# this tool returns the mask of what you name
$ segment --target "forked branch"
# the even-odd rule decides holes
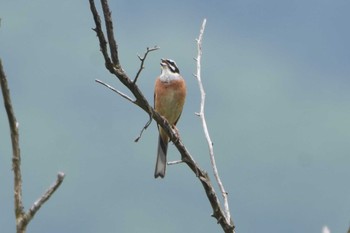
[[[39,198],[27,212],[25,212],[22,200],[22,188],[21,165],[21,159],[19,141],[19,125],[16,119],[13,109],[9,90],[7,81],[2,65],[1,58],[0,60],[0,82],[4,103],[8,118],[11,135],[12,149],[13,153],[12,160],[12,169],[14,173],[14,189],[15,209],[16,225],[17,233],[24,233],[28,224],[43,204],[46,202],[62,183],[64,178],[64,174],[59,172],[56,182]]]
[[[149,52],[151,52],[159,49],[159,47],[157,46],[155,46],[152,48],[147,47],[147,49],[143,57],[142,58],[139,54],[138,57],[140,61],[141,61],[139,70],[138,71],[135,77],[133,82],[136,83],[139,76],[141,72],[144,68],[144,63]]]
[[[232,221],[226,219],[225,214],[219,202],[219,200],[206,172],[201,169],[194,160],[193,158],[184,145],[180,137],[179,133],[175,131],[171,125],[152,108],[136,84],[136,81],[140,74],[143,68],[142,59],[141,62],[140,69],[133,82],[122,68],[118,55],[116,41],[113,35],[113,24],[111,18],[111,13],[108,5],[107,0],[101,0],[102,9],[105,21],[105,25],[107,33],[108,42],[112,59],[108,56],[106,39],[102,30],[100,18],[95,5],[94,0],[89,0],[91,10],[96,26],[94,30],[96,33],[99,40],[101,53],[102,53],[105,61],[106,68],[119,79],[119,81],[127,87],[135,97],[135,104],[141,108],[150,116],[165,130],[169,137],[181,154],[181,159],[193,172],[201,183],[204,189],[208,199],[212,207],[213,212],[212,216],[216,218],[217,221],[221,226],[225,233],[234,233],[234,226]]]

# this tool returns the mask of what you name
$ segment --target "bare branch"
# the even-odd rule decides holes
[[[116,89],[108,84],[100,80],[97,79],[94,81],[103,85],[113,91],[129,101],[135,104],[135,101],[125,94]]]
[[[159,49],[159,47],[157,46],[155,46],[152,48],[147,47],[147,51],[145,53],[143,57],[142,57],[138,55],[138,59],[139,58],[141,62],[140,67],[135,77],[133,82],[134,84],[136,83],[139,76],[141,72],[144,68],[144,63],[149,52],[151,52]]]
[[[24,233],[28,224],[42,205],[46,202],[59,186],[62,182],[64,177],[64,173],[59,173],[57,179],[56,184],[49,189],[38,201],[34,203],[33,207],[26,213],[25,213],[22,200],[22,189],[21,166],[21,161],[19,141],[19,130],[18,123],[15,116],[12,105],[10,96],[10,92],[8,87],[7,80],[5,74],[3,70],[1,59],[0,60],[0,81],[4,102],[5,107],[8,117],[11,134],[12,148],[13,152],[12,161],[12,169],[14,173],[14,192],[15,212],[17,233]]]
[[[105,59],[106,68],[113,74],[132,92],[136,99],[134,103],[138,105],[141,108],[150,116],[162,127],[181,154],[181,160],[185,162],[187,166],[191,169],[198,178],[202,185],[213,210],[213,215],[221,226],[224,232],[234,232],[234,225],[226,221],[224,214],[220,206],[218,198],[208,176],[196,163],[182,142],[180,136],[167,121],[154,110],[148,102],[136,84],[128,76],[119,64],[119,58],[117,57],[111,60],[118,61],[118,63],[111,64],[109,58],[105,56],[106,52],[103,46],[104,37],[99,20],[99,16],[94,5],[93,0],[89,0],[96,27],[96,32],[100,42],[101,51]],[[103,10],[106,23],[106,28],[110,33],[109,37],[108,37],[111,53],[117,48],[116,44],[111,43],[110,39],[113,34],[113,28],[110,22],[111,18],[106,0],[101,0]],[[118,56],[117,52],[115,55]]]
[[[100,80],[96,79],[95,81],[108,88],[114,92],[120,95],[120,96],[137,105],[136,101],[135,101],[131,98],[125,94],[120,91],[116,89],[110,85]],[[153,116],[149,115],[149,119],[146,123],[145,125],[140,132],[139,136],[133,141],[138,142],[141,137],[143,133],[148,127],[151,123],[152,121],[152,117]]]
[[[57,176],[57,178],[54,184],[52,184],[50,188],[36,201],[34,203],[30,209],[28,211],[23,217],[21,220],[20,225],[27,225],[32,219],[36,213],[41,207],[52,195],[59,187],[62,183],[64,179],[65,174],[61,172],[59,172]]]
[[[143,133],[148,127],[151,123],[152,121],[152,117],[153,116],[149,115],[149,119],[146,123],[145,125],[140,132],[139,136],[134,140],[134,142],[138,142],[141,137]]]
[[[108,3],[107,0],[101,0],[101,3],[104,14],[106,28],[107,32],[107,36],[109,44],[110,52],[112,60],[113,63],[116,68],[120,68],[120,64],[118,54],[118,47],[114,37],[113,28],[113,24],[111,16],[111,12],[109,9]]]
[[[100,49],[103,55],[106,62],[105,64],[107,69],[108,69],[108,65],[106,64],[111,64],[111,61],[108,54],[107,49],[107,42],[105,38],[104,34],[102,30],[101,21],[100,16],[99,16],[93,0],[90,0],[90,8],[93,15],[96,27],[96,28],[93,29],[96,33],[100,43]]]
[[[167,162],[167,165],[174,165],[182,163],[183,163],[185,162],[181,160],[177,160],[175,161],[171,161]]]
[[[1,86],[4,102],[5,107],[7,114],[11,133],[12,149],[13,153],[12,160],[12,169],[14,173],[14,190],[15,210],[15,214],[17,220],[24,214],[24,209],[22,201],[22,186],[21,169],[20,165],[21,165],[20,149],[19,144],[19,131],[18,127],[19,125],[16,119],[12,106],[11,99],[6,77],[3,69],[1,59],[0,62],[0,78]]]
[[[203,85],[201,79],[201,67],[202,45],[202,41],[206,23],[206,19],[204,19],[200,31],[199,36],[197,40],[197,49],[198,53],[196,58],[195,58],[197,66],[197,71],[195,75],[196,79],[197,79],[201,94],[201,97],[200,112],[195,114],[201,118],[204,133],[208,144],[209,150],[210,158],[215,178],[219,186],[224,201],[225,217],[227,222],[232,224],[233,226],[233,222],[231,219],[231,215],[229,210],[228,199],[228,194],[225,190],[220,178],[219,173],[217,168],[214,154],[213,143],[210,137],[205,117],[204,109],[205,105],[205,93]]]
[[[138,86],[134,84],[121,67],[119,63],[115,64],[112,63],[108,55],[107,48],[107,43],[102,29],[100,17],[97,11],[93,0],[89,0],[91,10],[96,26],[94,30],[96,33],[100,43],[100,49],[105,61],[105,66],[109,72],[115,75],[119,80],[122,83],[132,92],[136,99],[135,102],[137,105],[147,112],[151,111],[149,108],[150,106],[140,90],[139,90]],[[105,21],[111,21],[111,17],[107,1],[105,0],[101,0],[101,4],[104,5],[103,11],[105,19]],[[106,30],[110,32],[111,40],[114,40],[113,32],[113,28],[111,22],[106,25]],[[115,54],[118,57],[114,60],[119,62],[117,50]],[[115,44],[114,48],[117,49],[117,45]],[[116,51],[111,48],[110,51]]]

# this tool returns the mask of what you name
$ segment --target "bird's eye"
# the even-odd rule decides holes
[[[175,61],[168,59],[167,58],[167,62],[170,70],[174,73],[179,73],[179,70],[175,62]]]

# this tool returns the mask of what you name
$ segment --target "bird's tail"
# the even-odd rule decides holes
[[[166,169],[166,162],[167,164],[166,158],[168,143],[168,139],[164,140],[161,135],[162,134],[159,134],[158,147],[157,154],[157,158],[155,170],[154,177],[157,178],[160,176],[162,178],[164,178]]]

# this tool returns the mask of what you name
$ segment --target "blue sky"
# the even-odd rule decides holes
[[[207,148],[199,119],[193,114],[199,110],[199,90],[194,78],[196,49],[195,41],[203,18],[207,18],[207,27],[204,35],[202,77],[207,99],[206,114],[222,179],[229,194],[230,207],[238,232],[256,232],[266,228],[270,232],[320,232],[325,224],[333,232],[346,232],[350,222],[350,188],[349,184],[350,144],[350,54],[350,33],[348,29],[350,2],[345,0],[245,1],[127,1],[111,1],[112,12],[121,63],[130,77],[134,77],[139,66],[138,54],[142,54],[147,46],[159,45],[162,49],[150,54],[138,83],[147,98],[152,102],[154,81],[160,72],[159,59],[164,57],[175,59],[187,83],[188,97],[178,128],[186,146],[200,165],[211,174]],[[147,115],[107,89],[95,83],[94,79],[100,79],[127,93],[126,89],[105,70],[95,34],[91,29],[94,25],[87,1],[17,1],[1,0],[0,5],[0,54],[10,87],[16,115],[19,122],[22,159],[24,203],[27,209],[54,180],[58,171],[66,172],[65,181],[49,202],[41,209],[29,226],[28,232],[221,232],[211,215],[211,209],[200,185],[188,168],[183,165],[169,166],[165,180],[154,180],[153,175],[156,154],[157,132],[154,122],[137,144],[133,142],[147,119]],[[11,161],[11,148],[8,126],[4,108],[0,108],[0,223],[4,232],[14,232]],[[179,154],[170,144],[168,160],[178,160]]]

